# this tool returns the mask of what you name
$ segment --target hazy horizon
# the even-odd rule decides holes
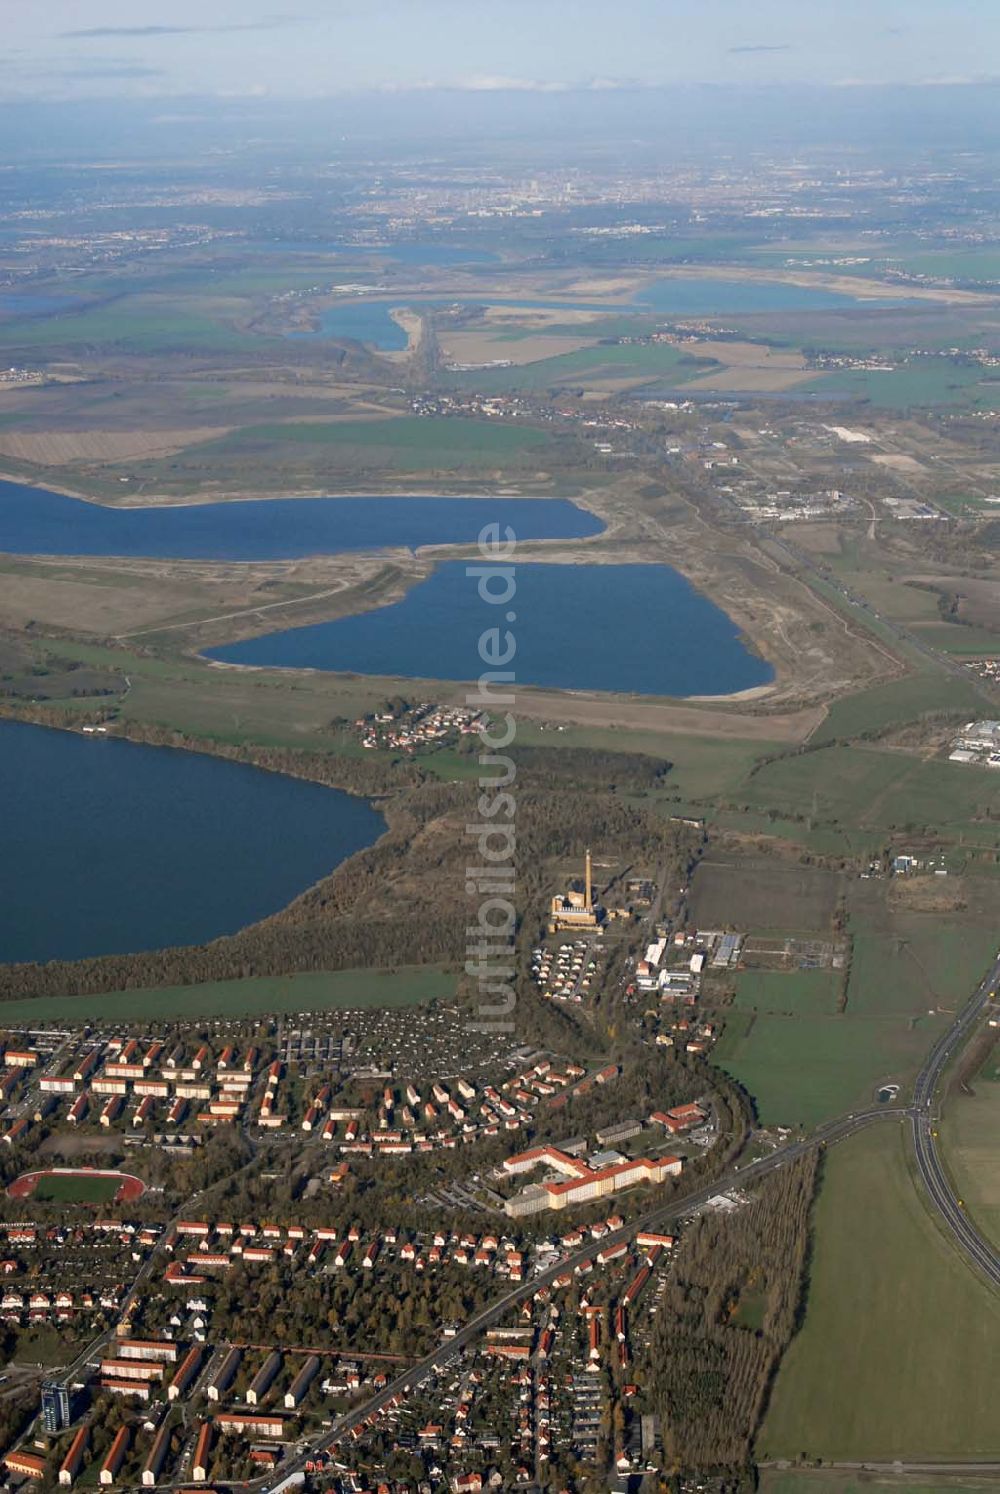
[[[737,86],[766,84],[967,86],[998,81],[987,65],[1000,43],[1000,7],[983,0],[838,0],[833,6],[786,0],[621,0],[610,19],[604,0],[501,0],[324,0],[265,0],[254,10],[241,0],[47,0],[45,7],[8,7],[4,19],[6,50],[0,69],[0,99],[235,97],[316,98],[371,91],[558,92],[569,89],[628,91],[692,82]]]

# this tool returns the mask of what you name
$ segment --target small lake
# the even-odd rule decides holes
[[[734,622],[676,571],[661,565],[565,565],[533,563],[516,567],[515,620],[509,625],[517,640],[517,652],[510,665],[519,684],[664,696],[734,693],[772,680],[773,669],[746,647]],[[505,627],[504,608],[483,603],[462,562],[446,562],[397,603],[362,614],[255,638],[210,651],[207,657],[232,663],[451,680],[472,680],[482,671],[476,645],[484,628]]]
[[[0,553],[132,557],[237,561],[281,560],[358,550],[474,542],[486,524],[511,525],[520,539],[575,539],[601,533],[601,521],[566,499],[336,497],[332,498],[255,500],[131,509],[113,509],[22,484],[0,481]]]
[[[198,754],[79,735],[11,721],[0,721],[0,779],[3,807],[3,854],[0,858],[0,962],[65,959],[200,943],[237,930],[278,910],[352,854],[372,844],[384,830],[383,819],[367,801],[319,785]]]

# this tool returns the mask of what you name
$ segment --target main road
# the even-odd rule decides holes
[[[988,975],[945,1033],[937,1039],[918,1075],[910,1106],[876,1106],[829,1122],[803,1137],[741,1168],[737,1166],[711,1184],[650,1211],[601,1239],[600,1250],[634,1239],[637,1232],[668,1226],[702,1208],[718,1195],[760,1179],[810,1151],[842,1140],[875,1122],[894,1118],[910,1122],[919,1170],[932,1201],[955,1240],[969,1259],[994,1284],[1000,1287],[1000,1255],[978,1232],[959,1203],[940,1163],[935,1144],[934,1114],[937,1089],[946,1065],[983,1016],[1000,981],[1000,951]],[[504,1294],[379,1392],[343,1416],[282,1467],[282,1477],[304,1470],[306,1463],[348,1435],[353,1427],[382,1411],[398,1397],[405,1397],[443,1369],[451,1359],[543,1286],[551,1286],[558,1277],[592,1260],[596,1246],[592,1246],[558,1258],[556,1262]],[[267,1477],[242,1486],[265,1490]]]
[[[1000,1288],[1000,1253],[977,1230],[956,1195],[940,1159],[937,1143],[937,1094],[940,1081],[950,1058],[958,1051],[990,1005],[1000,982],[1000,957],[999,953],[983,983],[946,1033],[941,1035],[930,1052],[915,1082],[910,1116],[914,1148],[918,1170],[933,1205],[957,1243],[975,1265],[996,1287]]]
[[[655,1208],[602,1238],[599,1244],[565,1255],[524,1282],[506,1292],[385,1387],[333,1423],[281,1466],[281,1481],[305,1469],[305,1464],[347,1437],[351,1429],[384,1409],[398,1397],[405,1397],[443,1369],[452,1358],[544,1286],[551,1286],[559,1276],[593,1261],[595,1252],[632,1240],[638,1232],[670,1225],[697,1211],[721,1194],[759,1179],[812,1150],[841,1140],[874,1122],[894,1118],[905,1121],[910,1108],[879,1106],[828,1122],[803,1139],[797,1140],[741,1168],[737,1167],[705,1187]],[[264,1491],[272,1475],[227,1487]]]
[[[1000,951],[988,975],[945,1033],[935,1042],[915,1082],[913,1100],[908,1106],[880,1105],[836,1119],[742,1167],[738,1165],[697,1191],[674,1198],[603,1237],[600,1243],[559,1257],[555,1262],[503,1294],[381,1390],[339,1418],[281,1465],[281,1482],[305,1469],[306,1464],[346,1437],[354,1427],[383,1410],[398,1397],[405,1397],[439,1372],[459,1353],[539,1290],[592,1261],[595,1251],[631,1241],[637,1233],[669,1226],[705,1207],[715,1197],[759,1180],[813,1150],[844,1140],[872,1123],[888,1120],[910,1121],[919,1170],[932,1200],[962,1251],[992,1282],[1000,1287],[1000,1255],[978,1233],[955,1196],[937,1156],[934,1116],[937,1088],[946,1064],[980,1020],[1000,979]],[[217,1482],[217,1487],[267,1492],[274,1475],[266,1475],[237,1483]],[[126,1302],[131,1303],[159,1255],[158,1248],[147,1258],[132,1285]],[[114,1335],[112,1330],[89,1345],[71,1369],[81,1368]],[[187,1488],[189,1480],[164,1487]],[[239,1172],[253,1168],[253,1160]]]

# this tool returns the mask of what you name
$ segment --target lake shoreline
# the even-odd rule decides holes
[[[519,686],[680,701],[713,693],[725,700],[746,690],[774,690],[776,670],[723,609],[677,569],[663,562],[584,564],[529,562],[517,567],[516,595],[504,617],[491,617],[460,560],[445,560],[396,600],[362,612],[264,633],[200,652],[208,662],[406,679],[472,683],[482,669],[475,642],[487,624],[507,621],[517,653],[512,666]],[[589,628],[597,641],[584,650],[579,644]]]
[[[359,493],[354,490],[337,491],[335,487],[314,490],[294,491],[278,493],[235,492],[185,496],[146,494],[141,497],[123,494],[124,502],[112,502],[56,481],[42,481],[0,469],[0,483],[8,483],[35,491],[70,498],[109,512],[155,512],[167,509],[205,507],[223,504],[302,501],[329,499],[377,500],[384,499],[446,499],[454,501],[504,499],[529,502],[564,500],[578,507],[585,507],[583,495],[520,490],[505,485],[503,490],[442,494],[437,486],[434,490],[414,487]]]
[[[392,786],[353,780],[345,760],[287,750],[278,752],[249,744],[237,746],[134,723],[108,721],[106,734],[85,734],[80,724],[41,706],[19,707],[5,700],[0,703],[0,749],[17,763],[17,737],[11,746],[7,726],[79,739],[82,751],[95,755],[82,761],[83,774],[75,774],[73,794],[87,795],[76,833],[92,843],[93,856],[55,856],[43,848],[35,866],[17,866],[17,885],[25,875],[38,892],[28,900],[31,907],[55,907],[54,925],[62,931],[71,908],[69,949],[57,946],[44,953],[0,957],[0,970],[42,967],[53,962],[79,964],[108,959],[137,960],[169,950],[210,947],[282,916],[297,902],[347,865],[357,855],[371,851],[392,833],[388,811]],[[141,793],[127,828],[105,823],[102,814],[112,815],[136,795],[136,785],[114,771],[123,759],[109,765],[103,755],[117,742],[149,751],[168,750],[179,761],[200,758],[269,774],[279,779],[333,792],[339,799],[328,804],[330,820],[320,832],[316,810],[285,795],[272,803],[252,780],[222,780],[214,768],[204,782],[182,768],[151,794]],[[208,795],[202,808],[212,812],[196,818],[203,856],[192,862],[186,838],[171,847],[148,818],[151,804],[156,813],[169,812],[171,788],[179,782]],[[272,894],[263,888],[263,868],[274,863],[253,848],[277,813],[286,847],[298,845],[298,862],[285,860]],[[104,926],[124,929],[122,936],[96,933],[94,947],[74,947],[73,940],[90,939],[95,911],[84,906],[94,888],[100,888],[98,903],[103,913],[105,895],[115,910]],[[122,892],[134,874],[159,888],[152,917],[144,895]],[[35,813],[28,807],[15,834],[9,871]],[[45,764],[54,755],[40,750],[38,740],[30,739],[28,785],[40,757]],[[143,785],[157,774],[154,759],[132,760]],[[132,845],[136,866],[119,873],[119,845]],[[22,937],[17,904],[4,900],[16,938]],[[149,856],[135,840],[135,828],[145,826],[150,843]],[[230,855],[233,834],[240,834],[246,843],[236,862]],[[225,894],[208,896],[209,873],[225,887]],[[162,918],[173,938],[150,938]],[[241,863],[245,869],[233,893],[232,867]],[[97,782],[107,784],[96,793],[88,777],[92,767],[97,769]],[[248,803],[256,803],[257,813],[248,818],[241,810]],[[66,891],[65,907],[58,911],[60,887]],[[74,883],[74,863],[78,863],[83,882]],[[348,770],[338,774],[329,767],[342,762]],[[93,826],[102,825],[101,840],[93,839]],[[201,883],[189,869],[201,864]],[[105,840],[113,861],[102,858]],[[52,760],[65,761],[65,752],[59,749]],[[219,799],[232,801],[220,814]],[[191,805],[185,801],[185,816],[191,816]],[[124,874],[129,880],[115,889]]]

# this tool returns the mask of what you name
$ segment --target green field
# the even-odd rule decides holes
[[[944,653],[960,658],[965,657],[994,656],[1000,654],[1000,634],[974,626],[939,621],[917,625],[915,631],[933,647]]]
[[[743,971],[737,975],[734,1007],[741,1010],[754,1010],[765,1013],[804,1015],[809,1016],[832,1015],[836,1009],[838,978],[834,971],[827,970],[798,970],[789,972]]]
[[[943,1028],[946,1018],[920,1019],[811,1015],[786,1016],[732,1011],[713,1057],[753,1095],[762,1124],[812,1127],[825,1120],[872,1104],[876,1087],[883,1081],[907,1082],[914,1075],[934,1037]]]
[[[767,1469],[760,1474],[760,1494],[877,1494],[881,1491],[897,1490],[904,1494],[985,1494],[1000,1489],[1000,1478],[986,1476],[982,1478],[936,1475],[933,1483],[926,1482],[927,1475],[838,1473],[832,1470],[782,1471]]]
[[[94,1203],[108,1203],[114,1199],[121,1185],[121,1178],[96,1176],[80,1173],[58,1174],[40,1178],[31,1197],[43,1202]]]
[[[1000,1419],[996,1414],[996,1347],[1000,1337],[1000,1303],[960,1257],[930,1215],[908,1172],[907,1128],[888,1120],[828,1151],[815,1217],[815,1241],[804,1324],[784,1358],[756,1449],[760,1459],[807,1456],[835,1460],[997,1459],[1000,1455]]]
[[[194,658],[159,658],[102,645],[59,640],[59,656],[98,669],[127,673],[133,685],[120,707],[123,721],[167,727],[183,733],[229,744],[249,742],[268,747],[279,746],[365,756],[355,736],[349,736],[331,726],[333,718],[353,719],[370,712],[394,690],[412,689],[412,681],[387,682],[372,678],[301,674],[293,679],[267,672],[219,671]],[[93,702],[82,701],[80,709],[93,708]]]
[[[996,405],[998,385],[993,370],[969,365],[960,365],[947,358],[936,357],[920,360],[885,372],[862,369],[835,370],[798,387],[800,391],[829,395],[842,394],[870,402],[875,408],[897,410],[911,407],[932,407],[941,405],[992,408]]]
[[[187,986],[111,992],[97,996],[39,998],[6,1002],[0,1006],[0,1020],[8,1024],[93,1020],[114,1022],[134,1020],[138,1003],[168,1021],[212,1017],[239,1017],[266,1014],[410,1006],[437,998],[452,999],[457,979],[438,966],[407,966],[396,970],[356,969],[208,983]]]
[[[831,821],[850,828],[921,831],[930,827],[977,845],[995,846],[1000,842],[1000,823],[990,817],[996,800],[996,785],[992,770],[938,759],[929,760],[871,747],[831,746],[816,752],[786,757],[765,765],[750,778],[740,795],[751,808],[769,809],[814,821]]]
[[[971,1082],[972,1094],[956,1090],[948,1096],[940,1129],[944,1157],[958,1191],[972,1217],[992,1242],[1000,1248],[1000,1052],[995,1047],[988,1062]]]
[[[714,359],[694,359],[690,353],[669,344],[613,344],[583,349],[512,367],[482,370],[456,376],[459,383],[487,392],[503,390],[536,390],[568,384],[590,384],[629,379],[667,379],[680,385],[720,368]]]
[[[880,731],[915,720],[928,713],[948,713],[967,719],[984,713],[983,699],[970,680],[956,679],[933,670],[909,675],[848,696],[832,703],[825,720],[813,735],[814,744],[855,738],[865,733]]]
[[[730,830],[743,835],[760,835],[776,837],[802,846],[821,855],[837,857],[867,855],[876,850],[878,837],[871,832],[861,833],[850,828],[823,824],[814,825],[805,820],[797,821],[762,811],[745,811],[696,805],[692,807],[691,813],[704,814],[709,823],[721,830]]]
[[[607,727],[589,727],[568,725],[562,730],[547,729],[524,717],[518,720],[518,744],[642,753],[669,761],[671,768],[664,799],[667,812],[676,812],[670,805],[675,798],[692,801],[735,789],[755,761],[773,748],[768,741],[747,741],[725,737],[710,737]]]
[[[246,427],[227,440],[238,442],[269,442],[345,446],[403,452],[434,459],[438,456],[489,461],[532,449],[543,448],[551,444],[547,433],[532,427],[498,422],[444,417],[402,417],[397,419],[363,421],[356,420],[326,423],[275,423]]]
[[[131,296],[113,302],[51,316],[18,319],[0,324],[0,348],[25,349],[74,348],[127,348],[141,353],[241,351],[268,346],[268,339],[241,331],[225,320],[225,311],[240,311],[239,303],[219,303],[218,318],[204,312],[202,304],[152,296]]]
[[[853,954],[848,992],[848,1013],[859,1015],[921,1014],[937,1005],[953,1011],[970,997],[989,967],[997,945],[995,929],[956,925],[942,926],[943,919],[924,920],[924,928],[916,927],[917,919],[900,917],[894,932],[858,931],[853,935]]]

